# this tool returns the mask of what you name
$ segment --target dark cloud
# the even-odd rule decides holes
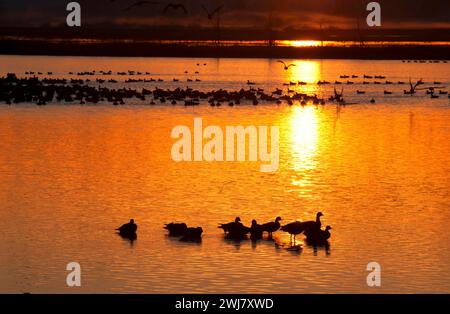
[[[134,0],[79,0],[82,7],[82,20],[85,25],[103,24],[107,23],[125,27],[152,25],[211,25],[211,21],[208,21],[202,8],[202,4],[212,9],[221,4],[225,5],[221,19],[224,27],[260,27],[268,23],[271,16],[272,25],[279,28],[300,27],[316,27],[320,24],[330,27],[338,27],[353,26],[356,19],[365,19],[366,14],[365,5],[371,1],[353,0],[202,0],[176,0],[170,1],[162,0],[160,5],[143,6],[127,12],[122,10]],[[380,0],[382,7],[382,15],[384,27],[431,27],[437,25],[450,25],[450,0]],[[64,24],[67,13],[64,8],[71,1],[29,0],[1,0],[0,5],[0,26],[35,26]],[[173,12],[164,16],[162,12],[164,5],[170,2],[176,2],[183,3],[189,11],[188,15]]]

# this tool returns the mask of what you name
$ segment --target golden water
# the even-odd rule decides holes
[[[366,85],[344,86],[347,101],[358,103],[338,110],[332,103],[322,107],[278,106],[270,105],[211,108],[205,104],[195,108],[179,106],[144,106],[137,99],[120,108],[105,104],[87,106],[53,104],[43,107],[32,105],[0,106],[0,292],[36,292],[239,293],[335,293],[450,292],[450,235],[447,224],[450,217],[450,101],[447,97],[433,100],[421,94],[411,98],[402,95],[403,86]],[[450,66],[442,64],[404,64],[399,61],[295,61],[298,67],[287,73],[275,60],[94,58],[0,56],[1,72],[54,71],[53,77],[68,77],[68,71],[110,70],[117,71],[135,70],[152,72],[150,77],[167,79],[164,83],[125,85],[134,88],[158,86],[162,88],[185,87],[187,82],[174,83],[171,78],[195,78],[194,71],[199,70],[202,82],[188,84],[201,90],[246,88],[245,82],[250,79],[269,91],[287,81],[337,80],[340,74],[385,75],[393,81],[424,78],[428,82],[440,80],[449,88]],[[278,125],[280,129],[280,167],[277,173],[260,173],[258,163],[240,162],[210,163],[174,163],[171,158],[171,129],[177,125],[192,125],[194,117],[202,117],[206,125]],[[238,214],[248,226],[254,217],[262,224],[280,215],[285,223],[300,219],[313,219],[318,209],[324,213],[323,224],[333,226],[330,251],[305,246],[299,253],[287,250],[289,236],[281,232],[274,234],[275,243],[270,241],[236,243],[225,240],[217,224],[232,221]],[[204,227],[202,244],[183,243],[167,237],[163,224],[181,220],[190,225]],[[139,225],[137,242],[131,243],[114,234],[114,229],[132,217]],[[66,288],[66,265],[76,261],[82,266],[82,288]],[[366,264],[377,261],[382,266],[382,287],[373,289],[366,285]],[[333,87],[307,86],[298,88],[327,97]],[[391,96],[383,96],[384,87],[397,93]],[[356,96],[355,89],[366,89],[367,94]],[[377,99],[377,105],[367,104],[371,96]],[[208,64],[197,68],[197,62]]]

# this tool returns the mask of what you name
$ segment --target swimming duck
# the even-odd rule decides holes
[[[188,228],[186,224],[184,223],[168,223],[170,224],[166,224],[164,228],[165,229],[169,231],[169,235],[170,237],[174,237],[183,236],[186,232]]]
[[[268,232],[270,238],[272,237],[272,233],[275,232],[280,229],[281,225],[280,222],[282,219],[281,217],[277,217],[274,222],[272,222],[266,223],[262,225],[264,231]]]

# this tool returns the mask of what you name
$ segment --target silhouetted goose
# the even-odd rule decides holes
[[[274,222],[272,222],[266,223],[262,225],[264,231],[268,232],[270,238],[272,237],[272,233],[275,232],[280,229],[281,225],[280,222],[282,219],[281,217],[277,217]]]
[[[294,243],[295,241],[295,237],[300,234],[304,232],[306,233],[312,230],[320,229],[321,228],[321,224],[320,217],[324,215],[320,212],[319,211],[316,215],[316,221],[298,222],[294,222],[287,225],[281,227],[281,230],[287,232],[291,235],[291,239],[292,241],[292,236],[294,236]]]
[[[250,228],[247,227],[242,224],[239,217],[236,217],[235,222],[232,222],[227,224],[223,224],[218,227],[222,228],[226,234],[226,238],[234,239],[238,240],[246,238],[247,234],[250,233]]]
[[[169,236],[174,237],[183,236],[186,232],[188,228],[186,224],[184,223],[169,223],[171,224],[166,224],[164,228],[165,229],[169,231]]]
[[[195,227],[197,228],[187,228],[184,233],[180,241],[193,241],[197,242],[201,241],[201,237],[203,232],[203,229],[200,227]]]
[[[331,226],[327,226],[325,230],[319,229],[314,232],[309,233],[306,240],[310,243],[313,244],[323,244],[327,242],[327,241],[331,236],[330,230],[333,228]]]
[[[235,227],[234,227],[227,233],[225,237],[228,239],[239,240],[247,239],[247,234],[251,232],[251,229],[241,224],[240,224]]]
[[[304,232],[304,227],[302,222],[295,222],[291,223],[281,227],[281,230],[290,234],[290,240],[292,243],[292,237],[294,238],[294,242],[297,235],[302,234],[300,233]]]
[[[262,239],[263,235],[263,226],[258,224],[256,220],[253,220],[250,229],[251,240],[257,240]]]
[[[278,63],[281,63],[286,71],[291,67],[295,67],[298,65],[294,64],[288,64],[281,60],[277,60]]]
[[[242,225],[240,221],[241,221],[240,217],[236,217],[234,222],[232,222],[225,224],[220,224],[218,228],[219,228],[223,229],[225,233],[228,233],[239,225]]]
[[[137,225],[134,223],[134,219],[131,219],[129,223],[125,224],[115,230],[119,231],[119,234],[125,237],[134,237],[136,234],[137,229]]]

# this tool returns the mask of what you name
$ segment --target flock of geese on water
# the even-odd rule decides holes
[[[408,82],[402,81],[392,82],[383,75],[340,75],[339,80],[332,82],[321,80],[315,83],[310,83],[301,81],[284,83],[282,87],[266,93],[263,88],[257,88],[257,83],[247,79],[246,88],[234,91],[229,91],[222,89],[205,92],[187,86],[186,88],[164,89],[155,86],[153,90],[143,87],[140,91],[130,88],[112,88],[110,84],[119,83],[152,83],[157,84],[165,81],[161,78],[147,78],[152,73],[129,70],[122,72],[109,71],[68,72],[70,76],[77,76],[69,79],[52,78],[53,72],[39,72],[29,71],[25,72],[26,78],[18,78],[15,73],[8,73],[6,77],[0,77],[0,102],[4,102],[8,105],[23,103],[35,103],[40,106],[45,105],[56,100],[59,103],[95,104],[106,101],[116,106],[125,104],[125,99],[137,99],[148,105],[167,104],[176,105],[180,103],[186,106],[196,106],[205,101],[213,107],[219,107],[223,105],[234,106],[245,102],[257,105],[263,102],[280,105],[284,103],[290,105],[299,104],[304,107],[309,104],[318,105],[325,105],[327,101],[341,105],[358,104],[349,102],[344,99],[344,85],[370,85],[368,84],[390,86],[394,84],[403,85],[409,84],[409,88],[403,90],[403,94],[412,96],[423,90],[428,97],[435,99],[444,96],[450,96],[442,82],[437,81],[426,83],[421,79],[413,83],[410,77]],[[330,85],[334,84],[333,94],[327,98],[321,97],[316,94],[310,95],[301,91],[301,87],[314,84],[318,86]],[[288,64],[281,60],[278,60],[286,72],[296,64]],[[128,77],[121,82],[115,79],[106,77],[114,75]],[[366,90],[356,89],[356,95],[366,95]],[[191,84],[202,81],[198,78],[185,80]],[[391,95],[395,93],[385,87],[383,95]],[[197,67],[205,67],[208,63],[196,63]],[[180,78],[173,78],[173,82],[182,84]],[[364,81],[355,83],[354,79],[362,78]],[[373,104],[377,102],[373,97],[369,102]],[[197,69],[193,74],[197,75],[201,73]],[[106,83],[110,83],[109,88],[102,85]],[[342,86],[339,93],[338,86]],[[130,78],[136,76],[140,78]]]
[[[272,240],[273,233],[279,231],[287,232],[290,236],[290,243],[291,247],[296,246],[296,236],[303,234],[306,236],[306,243],[315,246],[329,246],[329,240],[331,236],[331,226],[327,226],[323,230],[321,221],[322,213],[318,212],[314,221],[305,221],[307,222],[296,221],[282,226],[280,222],[282,218],[278,217],[273,221],[262,224],[258,224],[254,219],[250,227],[245,226],[241,221],[240,217],[236,217],[234,221],[229,223],[219,224],[218,228],[223,229],[226,239],[238,241],[250,239],[253,241],[263,240],[263,233],[267,233],[269,240]],[[168,232],[168,237],[176,237],[185,242],[201,242],[203,231],[202,227],[188,227],[186,223],[176,223],[172,222],[163,226]],[[137,239],[137,225],[132,218],[129,223],[124,224],[120,228],[116,229],[122,237],[129,240],[133,240]]]

